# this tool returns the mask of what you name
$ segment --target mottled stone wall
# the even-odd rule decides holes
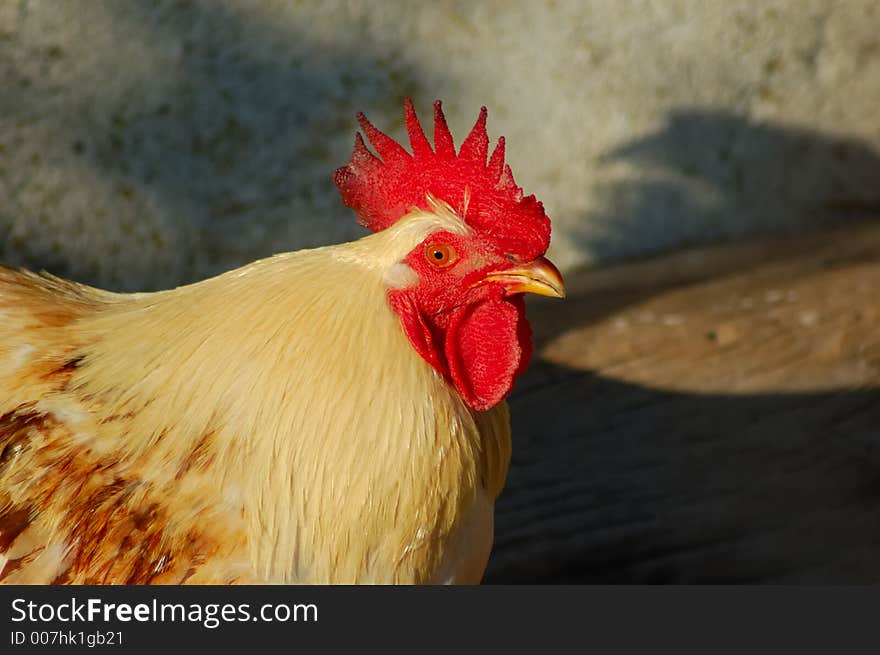
[[[347,160],[359,108],[398,137],[403,133],[401,99],[410,94],[426,116],[433,98],[443,97],[453,130],[460,136],[470,127],[481,104],[489,106],[489,134],[507,136],[509,157],[520,184],[543,200],[555,222],[553,255],[566,268],[766,230],[797,229],[858,214],[880,204],[880,4],[874,0],[649,1],[393,2],[226,0],[135,2],[124,0],[0,0],[0,259],[118,289],[162,287],[200,278],[266,254],[352,238],[363,233],[336,195],[330,173]]]

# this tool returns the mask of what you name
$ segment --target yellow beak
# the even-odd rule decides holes
[[[495,273],[491,273],[476,284],[481,284],[487,282],[500,282],[511,293],[532,293],[552,297],[565,298],[565,286],[561,274],[554,264],[544,257],[539,257],[523,266]]]

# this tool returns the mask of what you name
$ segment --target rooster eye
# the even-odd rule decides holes
[[[441,268],[449,266],[456,260],[457,256],[455,250],[449,245],[441,244],[443,245],[429,245],[426,249],[426,257],[436,267]]]

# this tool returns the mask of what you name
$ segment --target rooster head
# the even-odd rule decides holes
[[[387,272],[388,299],[414,349],[456,388],[469,406],[478,411],[490,409],[508,394],[516,377],[526,369],[532,350],[531,330],[525,316],[524,292],[563,298],[565,288],[559,271],[544,255],[550,242],[550,220],[533,195],[524,197],[504,159],[505,138],[501,137],[490,156],[484,106],[475,124],[457,152],[439,101],[434,103],[434,147],[428,142],[409,98],[405,100],[405,118],[412,154],[358,113],[358,122],[379,157],[371,153],[358,133],[350,163],[336,170],[334,178],[345,204],[356,211],[360,223],[374,232],[382,231],[408,216],[430,214],[440,219],[435,228]]]

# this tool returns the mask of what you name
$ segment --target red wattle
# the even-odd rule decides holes
[[[488,410],[503,400],[512,387],[514,379],[525,367],[531,352],[530,331],[521,309],[508,300],[489,300],[460,308],[452,315],[446,332],[445,351],[451,379],[469,406],[479,411]]]

